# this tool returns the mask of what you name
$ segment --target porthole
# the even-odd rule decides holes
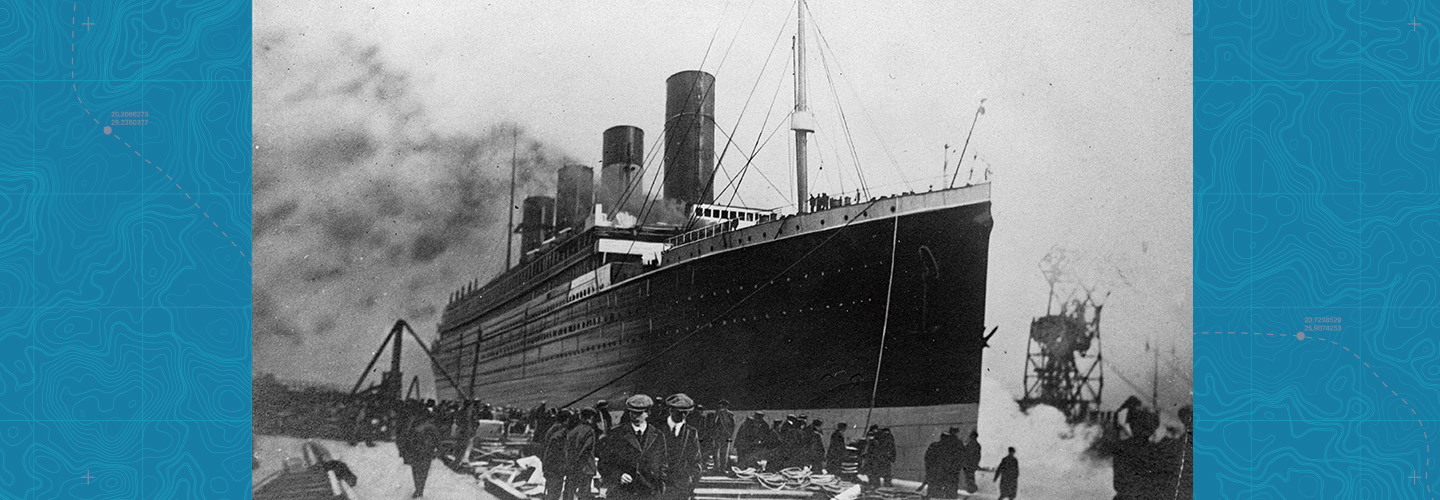
[[[892,206],[891,205],[890,210],[892,213],[896,211],[896,207]]]

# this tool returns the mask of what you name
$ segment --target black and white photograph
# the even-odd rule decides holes
[[[1192,6],[1190,2],[748,0],[423,2],[256,0],[253,4],[253,497],[257,499],[714,500],[1131,499],[1192,498]]]

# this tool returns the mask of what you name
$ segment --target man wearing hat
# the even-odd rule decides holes
[[[836,428],[831,434],[826,457],[826,469],[831,474],[839,474],[840,464],[846,456],[846,445],[845,432],[848,427],[847,423],[842,422],[837,424]]]
[[[601,441],[597,451],[598,467],[603,483],[607,488],[607,500],[653,499],[662,494],[664,486],[665,439],[663,432],[648,423],[648,413],[655,402],[647,395],[636,395],[627,399],[625,418],[608,432]]]
[[[665,403],[669,410],[669,416],[666,421],[665,438],[667,480],[664,498],[671,500],[685,500],[689,499],[700,476],[702,453],[698,438],[698,432],[693,423],[688,418],[695,406],[693,400],[683,393],[677,393],[666,398]]]
[[[757,411],[742,423],[736,435],[735,444],[740,468],[758,468],[758,461],[762,459],[763,452],[767,441],[766,436],[769,430],[769,426],[765,421],[765,413]]]
[[[819,474],[823,470],[825,459],[826,450],[822,431],[823,427],[823,421],[819,419],[814,419],[806,430],[807,434],[806,448],[807,450],[807,462],[803,465],[809,465],[814,473]]]

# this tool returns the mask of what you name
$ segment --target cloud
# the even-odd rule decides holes
[[[429,120],[427,107],[411,93],[407,74],[382,61],[377,48],[340,35],[327,39],[295,31],[257,28],[255,40],[254,131],[255,304],[253,346],[257,371],[279,371],[287,377],[339,381],[355,375],[354,370],[365,363],[389,326],[401,317],[428,335],[449,292],[464,283],[502,270],[512,154],[521,192],[552,192],[556,170],[574,159],[528,134],[523,126],[478,113],[475,122],[486,126],[460,130],[443,129]],[[412,349],[406,359],[418,368],[426,362]]]

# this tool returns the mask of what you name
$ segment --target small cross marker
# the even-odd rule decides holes
[[[1416,22],[1416,18],[1412,15],[1412,22],[1406,24],[1412,25],[1412,31],[1416,31],[1416,26],[1423,24],[1424,23],[1420,23]]]
[[[85,23],[79,23],[87,26],[87,31],[90,31],[90,27],[96,24],[92,22],[91,22],[87,15],[87,22]]]
[[[85,478],[88,485],[90,483],[90,479],[94,479],[95,477],[90,475],[88,470],[87,468],[86,475],[81,478]]]
[[[1422,477],[1415,475],[1414,471],[1412,469],[1412,476],[1407,477],[1412,479],[1412,484],[1416,484],[1416,480],[1417,480]]]

